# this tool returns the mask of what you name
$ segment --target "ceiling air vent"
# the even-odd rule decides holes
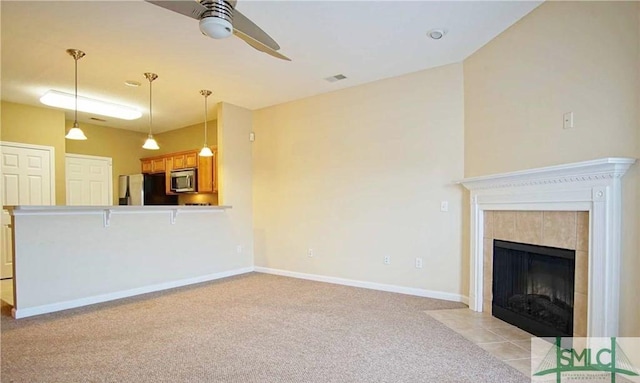
[[[338,74],[333,76],[325,78],[325,80],[332,83],[338,81],[343,80],[347,78],[345,75],[341,74]]]

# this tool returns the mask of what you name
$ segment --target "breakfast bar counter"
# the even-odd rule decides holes
[[[11,213],[14,245],[14,317],[19,318],[51,312],[207,281],[252,271],[251,259],[243,253],[228,213],[229,206],[172,206],[15,206],[4,207]]]

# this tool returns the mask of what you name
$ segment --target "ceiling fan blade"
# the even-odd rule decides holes
[[[179,13],[197,20],[200,20],[201,16],[207,9],[202,5],[198,2],[194,0],[145,0],[145,1],[169,10]]]
[[[281,54],[275,50],[270,47],[265,45],[258,41],[234,28],[234,34],[243,40],[248,44],[257,50],[264,52],[274,57],[288,61],[292,60]]]
[[[233,28],[236,30],[258,42],[274,50],[279,50],[280,48],[276,41],[272,39],[269,35],[240,12],[236,9],[234,9],[233,16]]]

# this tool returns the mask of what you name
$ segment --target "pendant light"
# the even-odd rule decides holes
[[[154,73],[144,73],[144,75],[149,81],[150,86],[149,91],[150,89],[149,104],[149,133],[147,138],[143,146],[143,149],[154,150],[158,150],[159,146],[153,136],[152,131],[152,82],[159,77]]]
[[[75,95],[74,122],[72,128],[68,132],[65,137],[66,139],[79,140],[87,140],[87,138],[82,130],[80,129],[77,118],[78,104],[78,95],[77,86],[78,82],[77,67],[77,61],[86,55],[83,51],[76,49],[67,49],[66,52],[74,58],[75,62]]]
[[[208,120],[207,113],[207,97],[213,93],[208,90],[200,90],[200,94],[204,96],[205,102],[205,115],[204,128],[205,126],[204,133],[204,145],[200,152],[199,151],[199,156],[204,157],[212,157],[213,154],[207,143],[208,136],[207,121]]]

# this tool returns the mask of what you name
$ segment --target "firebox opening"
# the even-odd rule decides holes
[[[573,337],[574,286],[575,274],[575,251],[550,247],[504,241],[494,240],[493,279],[493,292],[492,315],[539,337],[558,336]]]

